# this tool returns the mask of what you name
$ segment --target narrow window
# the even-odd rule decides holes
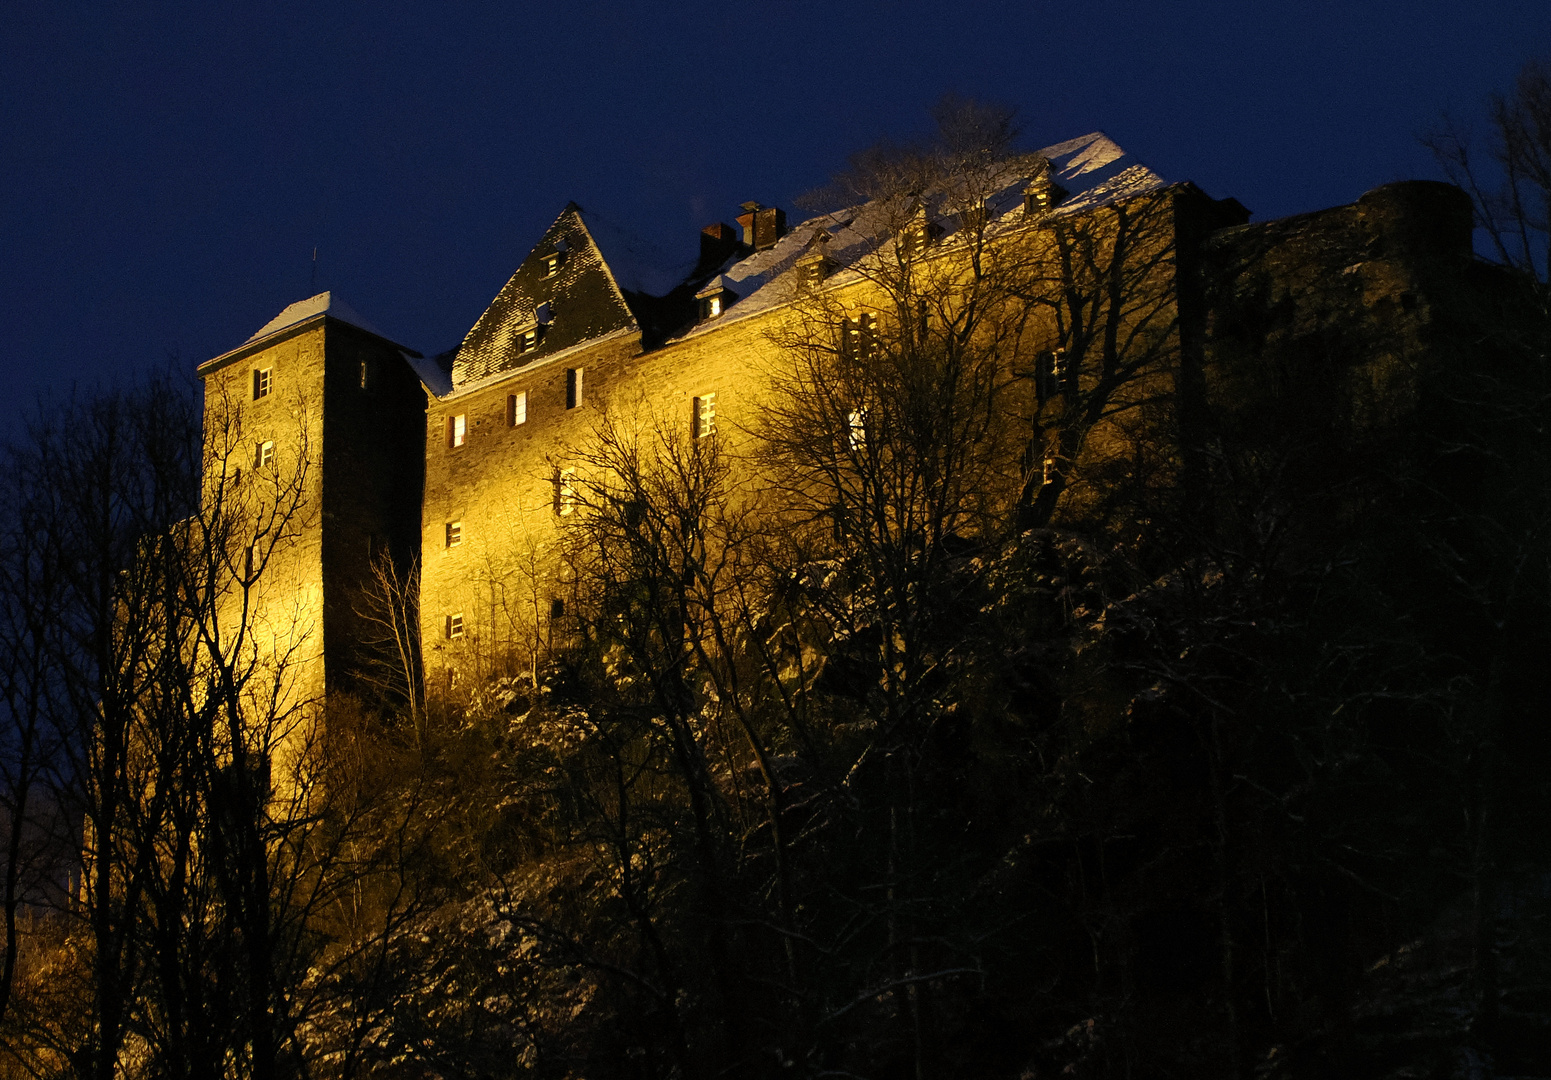
[[[563,618],[565,614],[565,602],[563,598],[556,597],[551,599],[550,606],[550,616],[551,620],[558,620]]]
[[[464,615],[460,612],[446,616],[445,625],[445,634],[448,639],[457,639],[464,636]]]
[[[252,374],[253,390],[253,399],[258,400],[270,395],[272,387],[272,367],[254,369]]]
[[[543,262],[543,277],[547,278],[555,276],[560,268],[564,261],[563,252],[557,251],[544,257]]]
[[[566,409],[574,409],[580,407],[583,403],[583,369],[579,367],[566,370]]]
[[[366,391],[372,388],[372,374],[370,361],[366,359],[361,359],[359,366],[359,386],[361,390]]]
[[[708,319],[718,317],[722,313],[723,307],[722,308],[723,301],[720,295],[708,297],[705,303],[704,317]]]
[[[849,448],[853,451],[861,450],[865,446],[866,440],[865,424],[866,420],[866,409],[857,408],[849,412],[846,425]]]
[[[541,330],[539,326],[533,326],[522,332],[518,338],[518,354],[524,354],[536,350],[540,342]]]
[[[716,427],[716,394],[712,392],[693,398],[693,436],[697,439],[704,438],[714,434]]]
[[[462,541],[462,526],[461,521],[446,522],[445,529],[445,547],[450,548],[455,547],[460,545]]]
[[[447,447],[452,448],[460,447],[465,444],[467,433],[466,414],[459,414],[447,417]]]
[[[255,455],[255,467],[262,468],[273,463],[275,450],[274,441],[263,441],[257,444]]]
[[[506,422],[509,427],[517,426],[526,423],[526,391],[510,395],[507,399]]]
[[[877,320],[877,313],[863,312],[856,316],[845,319],[842,326],[840,347],[842,355],[849,359],[866,360],[871,356],[876,342]]]
[[[570,467],[557,470],[554,480],[554,510],[558,516],[569,516],[575,512],[577,500],[575,481],[575,467]]]

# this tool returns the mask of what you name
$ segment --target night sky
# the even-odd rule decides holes
[[[428,353],[457,343],[567,200],[643,235],[682,260],[695,250],[697,231],[751,199],[788,207],[870,142],[925,133],[929,107],[947,91],[1016,106],[1029,149],[1100,129],[1169,180],[1191,179],[1213,196],[1236,196],[1261,220],[1351,201],[1371,186],[1436,172],[1415,138],[1447,112],[1480,122],[1484,100],[1532,56],[1551,56],[1551,2],[1121,3],[864,2],[475,4],[454,2],[135,4],[8,0],[0,11],[0,275],[5,330],[0,350],[0,400],[12,411],[44,390],[66,391],[176,356],[187,367],[237,345],[291,301],[330,288],[390,337]]]

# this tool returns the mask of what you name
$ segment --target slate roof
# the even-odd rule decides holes
[[[794,226],[772,247],[751,253],[746,246],[718,266],[666,257],[641,238],[572,202],[560,213],[457,348],[436,363],[418,365],[427,388],[440,397],[494,381],[504,374],[555,358],[584,344],[623,334],[637,334],[642,348],[711,331],[723,323],[754,315],[792,300],[798,291],[796,267],[821,231],[829,236],[824,252],[839,266],[830,278],[839,284],[856,274],[846,268],[894,239],[896,208],[870,203],[820,215]],[[1096,132],[1007,161],[989,208],[993,224],[1016,225],[1022,216],[1023,186],[1043,168],[1068,194],[1052,214],[1071,215],[1167,185],[1163,178],[1131,157],[1103,133]],[[696,324],[695,291],[719,274],[736,297],[721,318]],[[945,207],[952,193],[939,191],[924,194],[925,211],[949,244],[958,222]],[[545,274],[545,258],[558,250],[565,258],[557,274]],[[523,349],[523,335],[536,327],[541,331],[537,348]]]
[[[480,382],[492,375],[528,366],[581,343],[624,331],[639,332],[641,326],[611,263],[606,262],[581,208],[573,202],[561,212],[453,353],[450,372],[453,387]],[[537,328],[541,334],[537,347],[524,352],[522,335]],[[559,252],[563,260],[554,275],[546,273],[545,258]],[[620,250],[620,273],[631,265],[630,249]],[[660,275],[638,284],[665,285]]]
[[[872,202],[813,217],[792,227],[773,247],[750,254],[721,271],[726,284],[738,297],[723,317],[694,326],[679,336],[687,337],[712,331],[723,322],[754,315],[792,300],[798,292],[798,276],[790,273],[821,231],[830,237],[823,250],[840,268],[828,278],[838,284],[857,277],[844,269],[892,240],[897,209]],[[1097,132],[1010,159],[996,182],[999,186],[988,207],[992,229],[999,222],[1011,225],[1022,220],[1023,188],[1048,160],[1051,179],[1068,193],[1052,213],[1056,217],[1072,215],[1169,185],[1162,177],[1135,160],[1104,134]],[[923,196],[927,218],[941,229],[945,244],[959,227],[956,216],[944,209],[950,193],[936,190]]]

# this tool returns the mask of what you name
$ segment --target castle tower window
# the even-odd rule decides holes
[[[266,367],[252,370],[252,391],[254,400],[258,400],[270,395],[272,388],[272,368]]]
[[[840,349],[841,355],[849,359],[866,360],[872,355],[876,346],[878,318],[875,312],[861,312],[857,316],[846,318],[841,327]]]
[[[561,517],[570,516],[575,512],[577,504],[576,479],[576,471],[573,466],[556,470],[554,478],[554,512]]]
[[[506,421],[508,427],[514,427],[525,423],[527,418],[527,410],[526,391],[513,394],[507,396]]]
[[[567,410],[578,408],[583,404],[584,396],[583,367],[566,369],[566,406]]]
[[[859,451],[866,446],[866,432],[865,428],[867,415],[865,408],[855,408],[848,413],[846,425],[846,433],[849,447],[852,452]]]
[[[261,468],[271,465],[274,459],[275,451],[275,445],[273,441],[268,440],[257,443],[255,457],[255,467]]]
[[[463,528],[460,520],[445,523],[445,547],[452,548],[461,545]]]
[[[467,423],[466,414],[458,414],[448,417],[446,435],[448,448],[458,448],[465,444],[467,436]]]
[[[464,615],[460,612],[447,615],[445,619],[445,635],[448,640],[462,638],[465,632]]]
[[[693,398],[693,435],[695,439],[705,438],[715,433],[716,427],[716,394],[711,392]]]

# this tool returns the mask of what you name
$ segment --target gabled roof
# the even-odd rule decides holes
[[[451,380],[455,388],[477,382],[499,373],[519,369],[584,342],[625,331],[639,332],[640,326],[629,298],[633,285],[661,285],[662,278],[620,281],[619,275],[632,267],[631,250],[619,246],[619,272],[604,256],[581,207],[572,202],[559,214],[460,344],[452,357]],[[537,348],[523,350],[523,335],[539,327],[541,335]],[[546,259],[558,251],[563,259],[556,273],[547,274]]]

